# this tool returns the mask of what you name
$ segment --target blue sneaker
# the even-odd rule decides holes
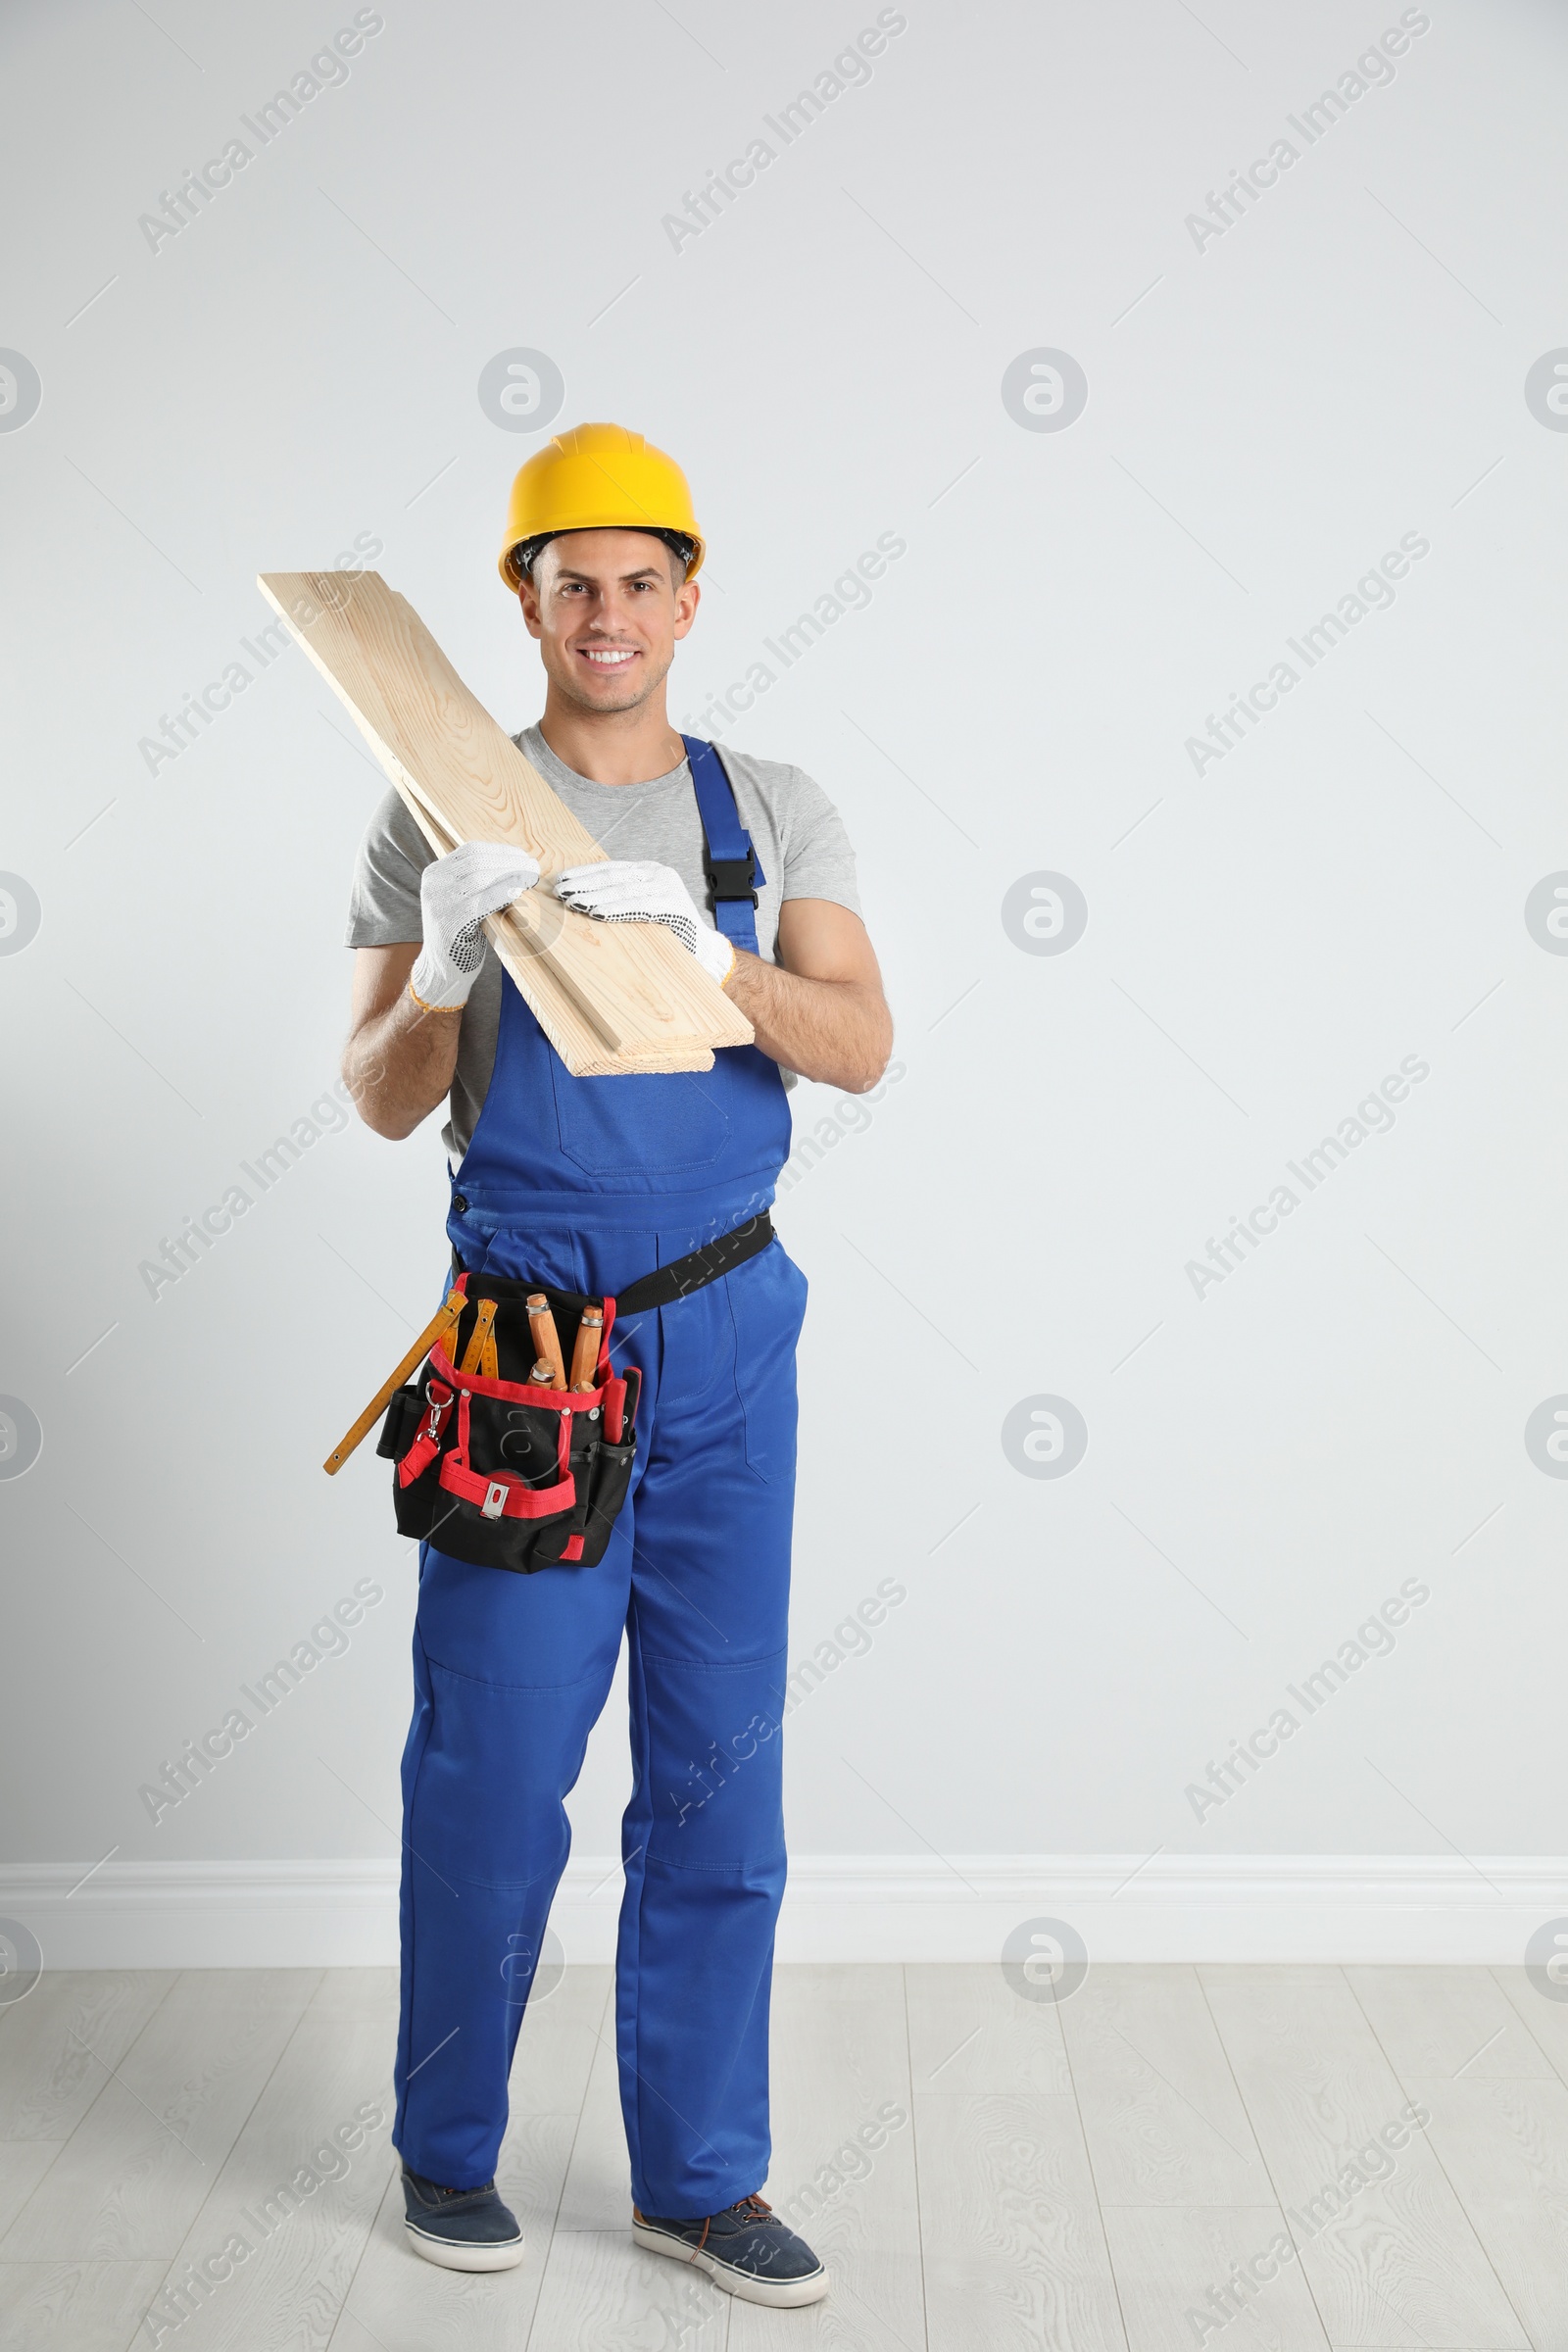
[[[499,2197],[493,2180],[474,2190],[461,2191],[444,2187],[417,2175],[405,2162],[402,2171],[406,2207],[406,2227],[412,2246],[424,2258],[443,2267],[469,2272],[491,2272],[516,2266],[524,2256],[523,2236],[515,2218]]]
[[[719,2214],[688,2220],[649,2217],[633,2206],[633,2239],[643,2249],[689,2262],[704,2270],[720,2289],[741,2299],[774,2307],[796,2307],[819,2300],[829,2292],[828,2271],[804,2240],[791,2230],[759,2194],[750,2195]]]

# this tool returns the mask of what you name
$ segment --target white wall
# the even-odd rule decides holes
[[[1527,895],[1568,863],[1560,763],[1564,419],[1526,404],[1526,371],[1568,340],[1561,291],[1568,46],[1560,11],[1521,0],[1434,0],[1396,67],[1311,144],[1288,123],[1401,19],[1399,6],[907,7],[872,71],[787,147],[764,125],[878,11],[508,7],[389,0],[349,73],[265,147],[239,126],[356,13],[278,0],[247,12],[10,9],[2,176],[12,251],[0,338],[38,371],[38,413],[0,439],[6,506],[4,853],[42,910],[36,937],[0,958],[10,1298],[0,1382],[42,1425],[41,1457],[0,1490],[11,1596],[3,1671],[12,1860],[117,1872],[391,1856],[414,1572],[370,1452],[329,1484],[318,1461],[428,1310],[443,1261],[439,1146],[332,1131],[156,1302],[137,1267],[328,1088],[344,1023],[346,880],[378,780],[304,658],[291,649],[156,773],[140,746],[267,618],[255,571],[333,564],[362,539],[509,728],[537,714],[541,679],[493,566],[509,476],[539,440],[493,423],[475,390],[496,354],[542,350],[565,379],[562,419],[625,419],[688,464],[712,554],[671,708],[686,724],[760,659],[779,674],[727,739],[806,765],[845,809],[899,1020],[900,1080],[787,1192],[778,1222],[810,1278],[794,1628],[804,1658],[888,1575],[908,1596],[790,1720],[790,1833],[803,1856],[1192,1857],[1553,1856],[1561,1836],[1562,1484],[1526,1452],[1527,1416],[1567,1387],[1559,1048],[1568,964],[1526,928]],[[365,1577],[386,1596],[272,1718],[155,1829],[137,1789]],[[886,532],[907,551],[787,674],[763,647]],[[1064,431],[1025,430],[1003,402],[1004,372],[1041,347],[1073,356],[1089,402]],[[1024,954],[1003,920],[1008,891],[1043,870],[1079,886],[1089,925],[1061,956]],[[1022,1476],[1003,1446],[1006,1417],[1043,1395],[1077,1407],[1089,1446],[1064,1478]],[[1430,1597],[1312,1718],[1287,1694],[1410,1579]],[[1285,1172],[1410,1056],[1428,1073],[1314,1193]],[[618,1698],[598,1734],[575,1808],[579,1854],[612,1853],[626,1766]],[[1427,551],[1314,669],[1287,647],[1409,534]],[[139,217],[236,132],[257,152],[207,210],[153,250]],[[663,217],[759,134],[781,152],[721,218],[676,244]],[[1198,1818],[1188,1785],[1282,1705],[1299,1728],[1253,1779]],[[1282,1182],[1300,1202],[1244,1264],[1198,1294],[1187,1263]],[[1199,765],[1187,740],[1281,659],[1301,675],[1241,745]],[[1299,156],[1223,235],[1187,219],[1281,136]],[[836,1112],[803,1088],[797,1134]]]

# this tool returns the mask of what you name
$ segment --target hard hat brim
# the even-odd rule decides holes
[[[521,582],[515,555],[519,547],[570,532],[599,529],[628,529],[660,534],[674,532],[693,543],[687,577],[700,570],[706,552],[685,475],[674,460],[623,426],[589,422],[557,435],[521,466],[512,485],[506,535],[497,564],[504,582],[514,592]]]
[[[515,592],[548,543],[578,530],[607,529],[635,530],[654,537],[677,555],[685,555],[685,579],[691,579],[701,566],[706,551],[705,543],[695,532],[658,525],[628,522],[621,518],[611,521],[570,524],[537,533],[504,551],[499,564],[502,578]],[[517,560],[526,555],[526,565]]]

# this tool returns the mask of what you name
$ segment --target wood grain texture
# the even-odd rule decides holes
[[[1072,2087],[1056,2003],[1022,2000],[1012,1990],[999,1966],[979,1964],[927,1963],[906,1969],[912,2091],[948,2095],[977,2091],[1070,2091]]]
[[[612,2038],[613,2020],[611,2002],[614,1971],[607,1964],[574,1964],[565,1968],[558,1984],[546,1998],[532,1997],[525,2012],[513,2063],[509,2088],[512,2114],[580,2114],[590,2074],[602,2037]]]
[[[1399,2079],[1465,2076],[1472,2079],[1526,2077],[1553,2079],[1552,2066],[1489,1969],[1480,1966],[1351,1966],[1344,1973]],[[1553,2006],[1532,1992],[1538,2009]]]
[[[1429,2137],[1531,2341],[1538,2346],[1568,2345],[1568,2088],[1555,2079],[1470,2080],[1411,2079],[1405,2088],[1432,2112]]]
[[[90,2129],[76,2131],[0,2245],[0,2260],[90,2261],[172,2258],[306,2007],[316,1980],[309,1971],[210,1971],[184,1974],[117,2066],[90,2112]]]
[[[312,2019],[338,2018],[346,2022],[380,2021],[387,2034],[395,2038],[399,2018],[399,1972],[396,1966],[333,1967],[313,1973],[316,1986],[308,2006]]]
[[[0,2231],[8,2230],[70,2141],[25,2140],[22,2141],[0,2141]]]
[[[381,2004],[370,2000],[349,2017],[311,2004],[171,2263],[162,2293],[178,2284],[190,2265],[207,2263],[237,2233],[251,2250],[193,2309],[171,2339],[183,2352],[262,2352],[270,2345],[294,2352],[325,2352],[397,2160],[390,2146],[392,2035]],[[351,2127],[362,2104],[381,2114],[352,2153],[333,2146],[338,2126]],[[351,1980],[372,1972],[344,1971]]]
[[[1278,2241],[1290,2236],[1278,2206],[1116,2206],[1107,2202],[1102,2209],[1114,2273],[1132,2352],[1194,2352],[1199,2342],[1242,2352],[1326,2352],[1327,2339],[1298,2261],[1277,2258]],[[1237,2271],[1251,2278],[1251,2291],[1231,2289],[1231,2319],[1222,2321],[1227,2286]],[[1253,2266],[1275,2273],[1259,2281]],[[1218,2309],[1208,2300],[1213,2289],[1222,2297]]]
[[[526,2343],[546,2267],[561,2189],[576,2125],[575,2114],[514,2116],[497,2162],[496,2186],[524,2232],[524,2259],[514,2270],[486,2276],[457,2274],[427,2263],[412,2251],[404,2225],[405,2205],[400,2177],[394,2172],[331,2341],[336,2352],[517,2352]]]
[[[1107,2205],[1256,2206],[1272,2200],[1273,2190],[1197,1976],[1190,1967],[1116,1965],[1095,1968],[1062,2010],[1060,2016],[1100,2197]]]
[[[930,2352],[1041,2352],[1042,2347],[1070,2347],[1072,2352],[1122,2352],[1125,2340],[1102,2224],[1075,2103],[1064,2094],[917,2095],[914,2102]]]
[[[685,2262],[646,2253],[631,2243],[626,2223],[612,2231],[557,2231],[551,2245],[529,2343],[533,2352],[725,2352],[731,2300]],[[339,2352],[359,2352],[359,2348],[346,2343]]]
[[[595,2046],[556,2226],[559,2233],[625,2232],[630,2229],[631,2195],[629,2159],[620,2103],[613,2016],[608,2014],[596,2034]]]
[[[830,2295],[822,2302],[794,2310],[771,2310],[735,2299],[730,2308],[727,2352],[920,2352],[925,2342],[923,2299],[918,2263],[910,2258],[828,2243],[819,2233],[809,2238],[828,2265]]]
[[[917,2286],[919,2233],[903,1970],[897,1964],[859,1965],[800,1964],[775,1972],[771,2029],[772,2162],[762,2192],[778,2213],[813,2246],[836,2278],[845,2265],[869,2279],[877,2257],[903,2257]]]
[[[526,849],[541,864],[541,884],[485,926],[495,952],[574,1076],[710,1068],[712,1048],[751,1043],[751,1025],[665,927],[655,924],[605,924],[564,908],[548,884],[564,867],[602,859],[602,850],[466,686],[411,607],[376,572],[259,574],[259,587],[350,712],[433,848],[442,853],[465,840],[505,840]]]
[[[1378,2178],[1380,2158],[1355,2163],[1387,2125],[1398,2126],[1409,2094],[1396,2079],[1339,1968],[1327,1967],[1204,1967],[1199,1971],[1276,2190],[1297,2238],[1301,2266],[1333,2343],[1373,2345],[1407,2341],[1440,2352],[1478,2345],[1524,2347],[1528,2340],[1431,2146],[1417,2131],[1396,2153],[1384,2150],[1392,2169]]]
[[[1541,2048],[1560,2080],[1568,2082],[1568,2003],[1547,1997],[1538,1989],[1524,1967],[1498,1967],[1488,1971],[1532,2040]]]
[[[26,2000],[0,2008],[0,2139],[67,2140],[98,2096],[132,2041],[175,1982],[175,1971],[64,1971],[45,1974]]]
[[[155,2262],[87,2264],[6,2263],[0,2266],[0,2341],[8,2352],[124,2352],[131,2343],[151,2344],[138,2325],[157,2288],[163,2266]]]
[[[248,2262],[163,2340],[184,2351],[393,2352],[1170,2352],[1199,2340],[1192,2314],[1289,2230],[1300,2252],[1202,2339],[1211,2351],[1408,2352],[1568,2352],[1568,2086],[1553,2075],[1464,2064],[1478,2041],[1519,2017],[1487,2056],[1515,2070],[1531,2067],[1534,2024],[1550,2043],[1560,2012],[1515,1971],[1358,1971],[1334,1969],[1100,1968],[1062,2009],[1017,2001],[994,1967],[781,1966],[772,2002],[774,2161],[765,2191],[827,2262],[833,2284],[825,2304],[779,2315],[730,2301],[686,2266],[642,2254],[629,2242],[629,2185],[612,2053],[610,1968],[574,1966],[523,2021],[498,2178],[528,2241],[519,2270],[491,2278],[448,2275],[410,2253],[387,2128],[264,2231],[257,2208],[365,2097],[389,2115],[397,1975],[390,1969],[60,1975],[0,2015],[0,2114],[24,2134],[0,2146],[0,2189],[30,2209],[0,2260],[0,2344],[25,2352],[131,2352],[166,2282],[241,2230],[255,2245]],[[1302,2211],[1407,2099],[1431,2110],[1431,2126],[1337,2213]],[[1232,2161],[1205,2152],[1210,2122],[1262,2158],[1270,2186],[1230,2202],[1210,2197]],[[176,2260],[28,2259],[42,2243],[172,2243]],[[1257,2140],[1226,2103],[1193,1985],[1204,1991]],[[858,2124],[888,2101],[910,2114],[859,2164]],[[274,2036],[287,2025],[286,2046],[234,2130]],[[174,2122],[208,2164],[159,2152]],[[78,2066],[68,2023],[114,2064]],[[1062,2088],[1041,2093],[1024,2085],[1060,2065]],[[1437,2053],[1443,2069],[1417,2076],[1405,2062]]]

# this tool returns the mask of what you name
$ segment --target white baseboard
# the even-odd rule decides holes
[[[1553,1857],[1271,1856],[974,1856],[838,1855],[794,1857],[777,1944],[780,1961],[995,1961],[1009,1931],[1033,1918],[1065,1920],[1099,1961],[1521,1963],[1527,1937],[1545,1921],[1568,1916],[1568,1860]],[[328,1860],[305,1862],[107,1863],[84,1880],[82,1864],[0,1865],[0,1915],[26,1925],[51,1968],[390,1965],[397,1957],[396,1863]],[[551,1919],[569,1961],[612,1959],[621,1879],[610,1858],[577,1858],[568,1866]]]

